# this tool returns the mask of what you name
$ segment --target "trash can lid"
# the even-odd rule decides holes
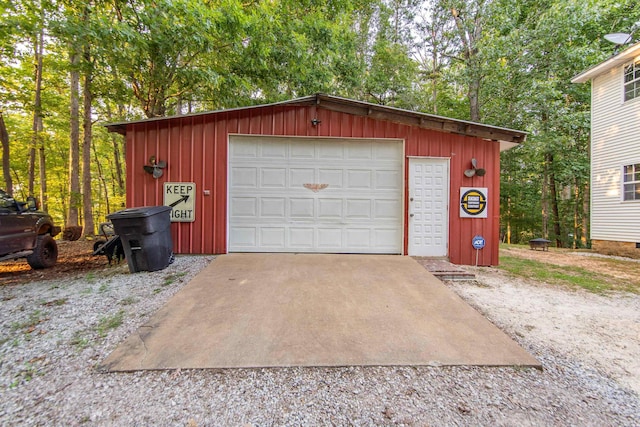
[[[107,215],[107,219],[111,220],[114,219],[137,218],[142,218],[151,216],[162,213],[173,209],[169,206],[145,206],[143,207],[135,207],[129,208]]]

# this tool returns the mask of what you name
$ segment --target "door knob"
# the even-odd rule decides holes
[[[412,213],[408,216],[413,217],[414,217],[414,214]]]

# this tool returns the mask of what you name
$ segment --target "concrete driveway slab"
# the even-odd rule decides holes
[[[377,365],[429,365],[542,366],[535,359],[410,257],[397,256],[311,254],[229,254],[218,257],[178,293],[144,325],[121,344],[101,365],[109,371],[127,371],[151,369]]]

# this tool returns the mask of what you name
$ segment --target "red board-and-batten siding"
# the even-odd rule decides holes
[[[474,235],[483,235],[488,244],[479,253],[478,265],[498,265],[499,217],[499,143],[473,137],[447,133],[309,106],[285,106],[281,105],[174,118],[163,120],[128,124],[126,133],[127,173],[127,207],[163,205],[163,182],[196,182],[196,220],[191,223],[172,223],[174,252],[186,254],[218,254],[227,252],[227,157],[229,134],[316,137],[392,138],[405,140],[404,254],[407,253],[408,158],[412,156],[450,158],[449,243],[449,258],[452,263],[473,265],[476,261],[476,253],[471,244]],[[460,187],[488,187],[488,218],[459,218]],[[162,178],[156,179],[142,170],[150,156],[167,161],[168,165]],[[463,171],[470,167],[471,158],[476,158],[480,167],[487,169],[487,174],[481,177],[466,178]],[[316,127],[310,123],[314,117],[322,121]],[[209,196],[203,193],[209,189]]]

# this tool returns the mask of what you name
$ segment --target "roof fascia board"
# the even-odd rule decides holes
[[[334,111],[370,117],[375,119],[386,120],[398,123],[439,131],[513,143],[522,143],[526,137],[526,132],[480,124],[473,122],[451,119],[443,117],[389,107],[349,100],[342,98],[319,95],[320,107]]]

